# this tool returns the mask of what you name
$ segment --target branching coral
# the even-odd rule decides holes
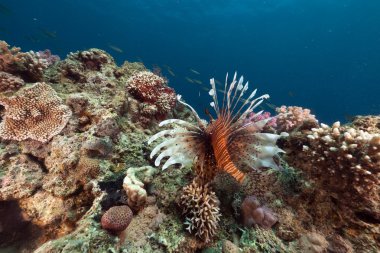
[[[183,209],[183,213],[186,217],[186,221],[185,223],[189,232],[195,232],[195,235],[201,238],[207,242],[211,239],[216,232],[218,224],[220,218],[219,207],[219,201],[214,193],[207,184],[205,185],[200,185],[195,179],[192,183],[184,188],[181,198],[180,203]]]
[[[54,136],[60,133],[67,123],[72,114],[70,109],[66,106],[51,87],[44,83],[37,83],[19,91],[15,96],[0,99],[0,104],[5,107],[5,114],[3,120],[0,124],[0,137],[4,139],[15,140],[19,141],[29,139],[45,142],[49,140]]]
[[[15,91],[24,85],[24,81],[22,79],[5,72],[0,71],[0,93],[10,91]]]
[[[4,71],[7,72],[11,70],[15,63],[22,61],[19,53],[21,49],[16,47],[9,48],[9,45],[4,41],[0,41],[0,71]]]
[[[280,108],[276,108],[276,111],[278,114],[276,118],[277,128],[278,132],[289,132],[294,130],[298,128],[306,128],[310,129],[310,128],[318,126],[318,122],[315,117],[309,109],[305,109],[301,107],[293,106],[285,107],[287,106],[281,106]]]

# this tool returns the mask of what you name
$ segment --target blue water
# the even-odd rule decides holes
[[[134,1],[130,0],[63,0],[59,1],[37,0],[0,0],[0,38],[25,50],[39,50],[48,48],[63,58],[68,52],[94,47],[103,49],[111,53],[119,64],[125,60],[134,61],[142,60],[147,67],[160,66],[174,88],[188,101],[201,111],[208,106],[210,98],[200,85],[187,82],[184,77],[199,79],[206,86],[210,77],[223,80],[226,72],[232,72],[236,70],[250,80],[251,86],[259,88],[259,92],[271,94],[270,104],[278,105],[296,105],[310,108],[322,122],[330,123],[336,120],[344,121],[347,116],[362,114],[380,114],[380,0],[274,0],[270,1],[248,0],[195,0],[191,1],[177,0]],[[112,50],[109,45],[123,49],[122,53]],[[168,73],[166,65],[172,69],[175,76]],[[190,68],[198,71],[200,75],[190,72]]]

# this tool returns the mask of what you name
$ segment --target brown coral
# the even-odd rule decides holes
[[[70,109],[62,103],[62,101],[57,95],[55,91],[48,85],[44,83],[37,83],[21,90],[14,96],[7,98],[3,98],[0,100],[0,104],[4,106],[6,111],[3,120],[0,124],[0,137],[4,139],[21,141],[22,140],[30,139],[42,142],[46,142],[56,135],[60,133],[67,123],[72,114]]]
[[[0,41],[0,71],[5,71],[7,72],[11,70],[15,63],[20,62],[21,60],[19,52],[20,52],[20,48],[15,47],[9,48],[9,45],[4,41]]]
[[[0,71],[0,93],[10,91],[15,91],[24,85],[24,81],[20,78],[8,73]]]
[[[176,103],[176,97],[175,92],[173,89],[166,86],[166,82],[163,78],[152,73],[147,71],[142,71],[137,73],[130,77],[127,81],[127,90],[136,98],[143,103],[140,109],[140,113],[144,116],[150,118],[155,117],[159,119],[163,119],[168,113],[172,111]]]
[[[122,206],[116,206],[112,207],[104,213],[101,219],[101,222],[102,228],[110,231],[115,233],[120,232],[126,229],[130,223],[133,217],[133,215],[132,211],[128,206],[124,205]]]
[[[278,220],[277,218],[272,211],[268,208],[264,206],[261,206],[258,200],[253,196],[249,196],[244,199],[244,200],[241,207],[243,215],[244,223],[245,226],[249,227],[255,224],[268,229],[272,227]]]
[[[186,224],[187,228],[186,228],[190,233],[195,232],[196,236],[207,242],[213,237],[216,231],[220,217],[219,208],[219,201],[214,193],[208,185],[199,185],[195,179],[192,183],[184,188],[180,201],[180,205],[186,218],[185,226]]]

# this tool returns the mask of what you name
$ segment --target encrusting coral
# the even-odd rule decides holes
[[[61,98],[57,96],[56,92],[48,85],[44,83],[37,83],[31,86],[26,87],[21,90],[14,96],[8,98],[6,97],[0,99],[0,104],[5,107],[5,113],[3,120],[0,124],[0,137],[4,139],[21,141],[28,139],[36,140],[42,142],[46,142],[56,135],[59,134],[66,125],[72,114],[70,109],[62,102]]]

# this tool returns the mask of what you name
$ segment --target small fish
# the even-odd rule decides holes
[[[120,48],[114,45],[110,44],[108,44],[108,47],[115,51],[115,52],[122,53],[123,53],[123,50]]]
[[[173,71],[169,68],[167,70],[169,74],[173,76],[174,78],[175,75]]]
[[[143,61],[141,57],[138,56],[136,57],[138,62],[143,63]]]
[[[40,38],[33,35],[26,35],[25,38],[26,39],[31,42],[34,43],[38,43],[42,40]]]
[[[195,83],[194,82],[191,78],[187,77],[185,77],[186,80],[191,83]]]
[[[215,83],[220,86],[224,86],[223,85],[220,81],[215,79]]]
[[[290,97],[294,97],[294,93],[291,91],[289,91],[288,94]]]
[[[277,106],[273,104],[269,103],[265,103],[268,107],[274,110],[276,110]]]
[[[188,69],[193,73],[199,75],[201,74],[197,71],[193,69]]]
[[[209,90],[209,88],[204,86],[201,86],[201,89],[208,92]]]
[[[49,38],[53,39],[57,38],[57,32],[55,31],[49,31],[45,29],[41,29],[41,31],[43,34],[44,35]]]
[[[194,82],[201,85],[202,83],[203,85],[202,81],[195,79],[193,79]]]

